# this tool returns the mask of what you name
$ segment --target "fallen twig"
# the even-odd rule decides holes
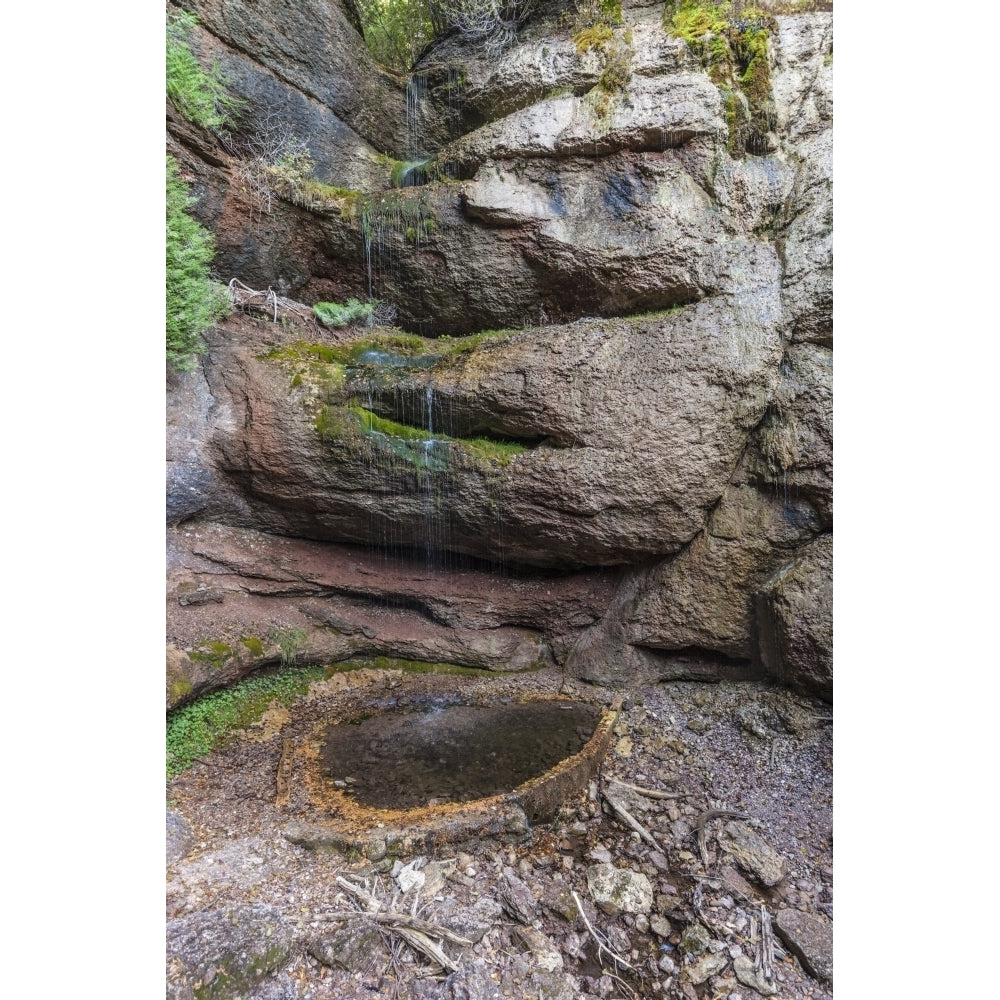
[[[658,790],[646,788],[625,782],[618,779],[609,777],[607,780],[617,785],[634,791],[648,798],[662,800],[689,797],[695,793],[669,793]]]
[[[443,969],[450,972],[458,971],[459,966],[446,955],[441,948],[425,933],[407,926],[390,923],[387,925],[392,933],[396,934],[404,940],[415,950],[425,955]],[[363,904],[368,915],[374,916],[381,911],[382,905],[377,899],[365,890],[338,875],[334,881]]]
[[[588,931],[598,947],[598,961],[602,952],[606,952],[614,962],[632,970],[632,965],[610,948],[603,936],[592,925],[586,915],[580,899],[576,892],[572,890],[572,896],[582,919]]]
[[[701,813],[697,818],[696,823],[697,839],[703,865],[706,869],[709,863],[708,858],[705,827],[709,821],[719,818],[730,818],[746,820],[751,818],[745,814],[725,809],[710,809]]]
[[[651,832],[634,818],[628,810],[614,799],[608,792],[604,792],[604,797],[618,817],[628,826],[639,834],[641,838],[662,853],[662,848]]]
[[[229,281],[227,292],[230,304],[235,308],[245,311],[256,311],[271,315],[274,322],[277,322],[279,309],[289,312],[303,319],[309,318],[312,314],[311,309],[306,305],[278,295],[269,287],[265,292],[251,289],[236,278]]]
[[[760,971],[768,983],[772,983],[774,975],[773,965],[774,961],[774,943],[771,919],[769,913],[763,904],[760,904],[760,936],[759,945],[755,958],[755,970]]]
[[[290,779],[292,767],[292,754],[293,742],[286,738],[283,743],[276,774],[276,789],[275,806],[280,809],[288,803],[290,791]]]

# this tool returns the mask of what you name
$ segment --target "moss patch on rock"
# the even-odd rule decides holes
[[[771,78],[769,49],[770,37],[777,27],[771,12],[747,6],[737,16],[733,2],[707,3],[698,0],[674,0],[665,6],[664,25],[667,31],[684,40],[723,94],[724,114],[729,132],[729,151],[736,158],[747,152],[760,153],[767,151],[766,135],[774,129],[776,118]]]

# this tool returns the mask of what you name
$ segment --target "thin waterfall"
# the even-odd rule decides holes
[[[427,94],[427,78],[425,74],[417,74],[409,78],[406,87],[406,154],[408,159],[415,159],[423,155],[421,136],[420,120],[422,112],[421,105]]]

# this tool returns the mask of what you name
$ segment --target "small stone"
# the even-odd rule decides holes
[[[526,884],[518,877],[512,868],[506,866],[497,887],[497,894],[504,909],[517,920],[524,924],[530,924],[534,917],[537,907],[537,901]]]
[[[675,961],[668,955],[664,954],[660,958],[657,964],[659,969],[666,974],[671,974],[676,973],[678,967]]]
[[[610,916],[616,916],[622,913],[649,913],[653,903],[653,892],[648,878],[640,873],[620,868],[609,863],[594,865],[587,869],[587,882],[589,891],[595,903],[602,911]]]
[[[641,933],[647,933],[650,928],[650,920],[643,914],[641,913],[636,915],[635,920],[635,929]]]
[[[668,919],[658,914],[654,914],[649,920],[649,924],[654,934],[661,938],[667,938],[671,933],[673,928]]]
[[[729,961],[728,955],[723,952],[709,953],[688,968],[688,976],[695,985],[703,983],[710,977],[719,973],[725,968]]]
[[[737,978],[742,984],[751,988],[765,996],[772,996],[778,992],[778,988],[773,984],[768,983],[760,972],[754,968],[754,962],[746,956],[740,955],[733,960],[733,968]]]
[[[587,857],[598,863],[606,864],[611,862],[611,855],[610,851],[602,847],[596,847],[589,851]]]
[[[681,937],[680,947],[689,955],[698,956],[708,949],[712,939],[708,931],[700,921],[693,921],[685,927]]]
[[[741,868],[767,886],[774,886],[784,878],[787,873],[787,864],[782,856],[768,844],[746,823],[733,821],[726,824],[718,837],[720,845],[733,856]]]
[[[531,927],[518,927],[514,931],[531,953],[536,965],[543,970],[551,972],[561,970],[563,966],[563,959],[557,947],[545,934]]]
[[[660,871],[665,873],[668,869],[668,863],[667,859],[663,853],[657,850],[649,852],[649,861]]]

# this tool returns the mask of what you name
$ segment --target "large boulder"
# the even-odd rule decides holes
[[[829,533],[802,547],[793,559],[768,580],[756,596],[757,615],[760,629],[760,659],[767,672],[783,682],[809,693],[831,701],[833,692],[832,604],[833,538]]]
[[[460,553],[499,562],[568,568],[619,564],[678,551],[697,534],[734,470],[776,387],[780,352],[776,287],[732,301],[713,298],[675,313],[634,320],[591,321],[491,338],[428,358],[430,365],[401,367],[398,358],[371,365],[316,362],[294,344],[269,361],[256,347],[233,344],[231,361],[222,348],[207,371],[214,396],[227,393],[236,418],[215,432],[216,466],[238,483],[250,509],[247,527],[320,540],[373,543]],[[523,451],[512,454],[503,442],[522,442]],[[235,524],[247,515],[233,511]]]

